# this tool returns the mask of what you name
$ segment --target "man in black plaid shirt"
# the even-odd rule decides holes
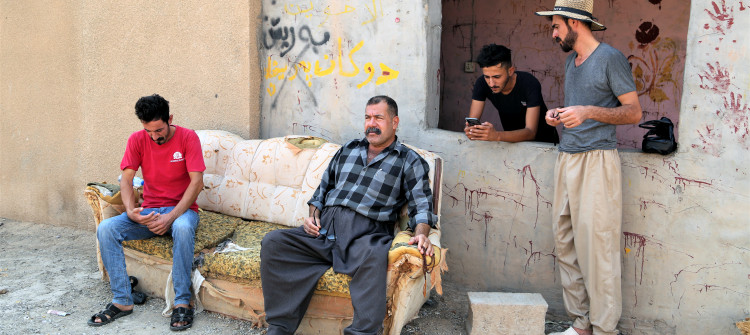
[[[268,335],[294,334],[306,311],[319,278],[332,266],[334,271],[352,276],[350,291],[354,313],[352,324],[344,330],[344,334],[375,334],[382,330],[386,311],[386,279],[389,251],[400,207],[408,203],[409,225],[415,236],[408,243],[416,244],[422,254],[433,256],[432,245],[427,237],[431,228],[435,227],[437,216],[433,213],[432,192],[429,185],[429,167],[422,157],[398,141],[395,133],[399,122],[397,102],[386,96],[375,96],[367,102],[365,114],[365,139],[349,141],[334,156],[318,188],[309,202],[310,214],[302,226],[292,229],[279,230],[268,233],[262,241],[261,258],[261,271]]]

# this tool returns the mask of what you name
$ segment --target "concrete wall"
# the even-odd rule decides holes
[[[0,1],[0,206],[0,216],[27,221],[42,222],[93,229],[91,213],[82,195],[86,183],[93,181],[116,181],[127,135],[143,127],[134,115],[134,105],[138,97],[158,93],[169,100],[176,124],[196,129],[225,129],[247,137],[257,137],[259,130],[259,67],[256,47],[260,4],[254,1],[213,2],[199,1],[82,1],[70,2],[48,1]]]
[[[564,97],[562,84],[564,79],[563,64],[567,56],[551,38],[548,22],[539,19],[533,12],[548,9],[551,1],[543,0],[530,1],[524,0],[477,0],[473,1],[444,1],[444,7],[441,62],[441,79],[442,89],[439,128],[463,132],[464,119],[468,114],[474,82],[482,73],[478,65],[474,73],[464,73],[464,62],[475,61],[483,45],[493,43],[505,45],[513,51],[513,60],[517,70],[532,73],[541,83],[546,105],[551,108],[563,105]],[[606,26],[607,30],[595,33],[596,37],[618,49],[630,59],[637,84],[639,97],[644,110],[644,120],[652,120],[666,116],[679,125],[679,110],[683,84],[682,80],[686,50],[687,28],[690,11],[690,1],[678,0],[659,0],[661,1],[597,2],[595,8],[596,19]],[[644,130],[633,125],[618,127],[618,144],[620,148],[640,148]],[[491,122],[502,130],[497,110],[488,101],[481,119]]]
[[[551,234],[552,169],[557,152],[553,146],[533,143],[512,144],[467,142],[462,134],[436,129],[440,110],[440,36],[450,28],[441,26],[443,9],[466,1],[424,1],[340,0],[287,1],[264,0],[260,3],[177,1],[148,2],[84,1],[69,3],[33,1],[0,1],[0,204],[0,216],[91,229],[91,216],[80,192],[87,181],[115,180],[126,136],[140,127],[132,109],[137,97],[157,92],[170,99],[176,123],[189,127],[226,129],[247,137],[271,137],[294,133],[320,136],[339,143],[362,135],[364,102],[374,94],[389,94],[399,102],[401,119],[399,137],[406,142],[439,153],[445,159],[442,221],[451,270],[445,278],[478,290],[541,292],[555,313],[563,310]],[[750,42],[741,29],[750,23],[750,9],[742,2],[722,0],[693,0],[690,5],[679,111],[680,150],[668,157],[622,151],[624,209],[622,238],[624,310],[621,327],[633,334],[730,334],[735,332],[732,323],[750,314],[750,232],[747,227],[750,180],[748,176],[750,67],[747,61]],[[596,16],[607,17],[608,12],[640,16],[645,22],[667,8],[670,0],[644,0],[640,5],[652,9],[639,14],[629,11],[630,1],[596,1]],[[520,27],[547,45],[550,29],[547,20],[530,16]],[[552,6],[540,0],[514,10],[525,13]],[[564,59],[562,52],[553,48],[548,57]],[[602,21],[613,30],[619,17]],[[627,55],[631,45],[617,45]]]
[[[339,143],[362,135],[365,100],[376,94],[389,94],[399,103],[401,122],[398,134],[403,141],[437,152],[445,159],[442,220],[444,246],[450,249],[448,279],[476,289],[543,293],[553,312],[562,313],[561,292],[551,233],[552,169],[557,152],[554,146],[527,142],[518,144],[467,142],[463,134],[435,129],[438,121],[440,9],[456,2],[431,0],[401,2],[358,0],[281,1],[263,0],[261,65],[263,69],[261,137],[273,137],[292,133],[320,136]],[[690,19],[687,31],[684,84],[677,90],[683,92],[680,105],[680,151],[668,157],[631,151],[621,151],[623,174],[623,311],[621,328],[633,334],[728,334],[736,332],[732,323],[750,314],[750,231],[746,228],[750,183],[746,152],[749,146],[747,93],[750,86],[750,73],[747,61],[750,42],[741,31],[750,21],[750,9],[733,1],[694,0],[690,5]],[[596,1],[595,15],[604,16],[610,11],[649,19],[660,10],[656,4],[644,13],[629,13],[630,2]],[[549,21],[531,16],[520,26],[545,44],[551,43]],[[519,7],[524,13],[553,6],[551,2]],[[565,58],[561,50],[537,57]],[[616,27],[615,18],[603,22]],[[669,10],[665,0],[661,10]]]

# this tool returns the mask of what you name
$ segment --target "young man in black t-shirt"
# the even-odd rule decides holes
[[[558,143],[558,137],[556,129],[548,125],[544,119],[547,109],[541,94],[541,86],[538,80],[527,72],[516,71],[511,61],[511,50],[504,46],[489,43],[482,48],[476,61],[482,69],[483,76],[478,78],[474,85],[469,116],[477,119],[481,117],[486,99],[489,99],[498,111],[502,125],[503,131],[497,131],[492,123],[486,122],[479,125],[472,126],[466,123],[464,130],[467,137],[472,140],[516,142],[533,140],[543,142]]]

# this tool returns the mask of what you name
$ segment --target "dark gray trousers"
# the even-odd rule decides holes
[[[354,314],[352,324],[344,330],[344,335],[376,334],[382,329],[386,311],[386,282],[388,254],[393,237],[393,225],[372,220],[355,212],[347,207],[325,207],[321,216],[321,226],[337,238],[334,242],[322,236],[316,238],[307,234],[302,227],[272,231],[265,236],[261,245],[261,277],[266,317],[269,327],[267,335],[294,334],[308,307],[318,280],[331,266],[335,272],[351,275],[350,292]]]

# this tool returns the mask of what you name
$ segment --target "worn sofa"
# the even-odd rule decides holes
[[[201,209],[195,249],[197,269],[193,276],[194,289],[204,309],[253,322],[258,326],[265,326],[259,264],[260,241],[267,232],[277,229],[300,226],[308,214],[308,203],[331,159],[340,146],[315,137],[291,136],[261,140],[246,140],[225,131],[202,130],[197,132],[200,138],[207,168],[204,174],[204,188],[197,201]],[[423,258],[414,247],[407,244],[410,232],[404,230],[407,218],[405,207],[395,229],[397,233],[390,251],[387,279],[387,316],[384,322],[385,334],[399,334],[403,326],[414,317],[433,289],[441,293],[441,272],[447,269],[445,262],[446,249],[440,247],[440,229],[433,229],[429,237],[436,249],[436,256]],[[319,282],[307,313],[297,333],[310,334],[340,334],[351,322],[353,312],[348,290],[349,276],[333,273],[330,269]],[[161,236],[141,241],[124,242],[128,273],[139,278],[139,289],[150,295],[170,299],[171,289],[167,289],[171,265],[171,237]],[[105,193],[100,184],[87,187],[84,193],[92,209],[97,226],[104,218],[119,214],[123,209],[117,198]],[[433,153],[414,148],[429,164],[435,211],[440,216],[441,157]],[[103,280],[108,278],[97,254]]]

